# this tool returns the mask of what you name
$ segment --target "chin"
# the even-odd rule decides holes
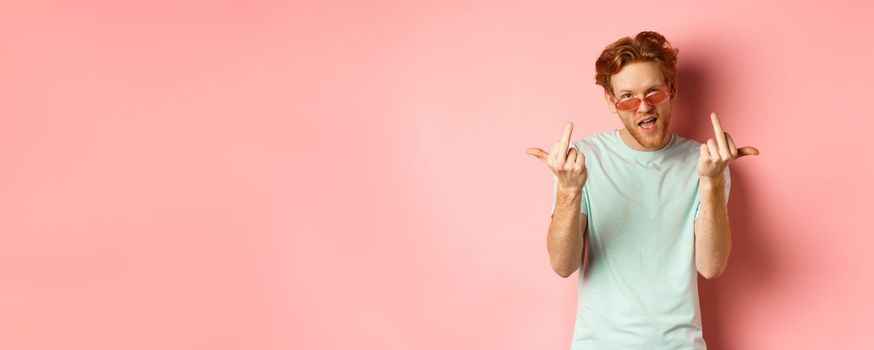
[[[648,134],[638,129],[630,129],[634,131],[631,133],[634,139],[641,145],[647,148],[653,148],[657,147],[662,146],[662,142],[666,136],[666,132],[664,128],[660,126],[656,132],[652,134]],[[640,128],[635,125],[634,128]]]

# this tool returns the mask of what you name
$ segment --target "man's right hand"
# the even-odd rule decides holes
[[[546,163],[558,179],[558,188],[562,190],[569,190],[580,191],[583,187],[587,179],[587,171],[585,165],[585,156],[574,147],[569,147],[573,125],[572,123],[567,123],[562,137],[559,142],[554,144],[549,154],[540,148],[534,147],[527,149],[527,153],[537,158]]]

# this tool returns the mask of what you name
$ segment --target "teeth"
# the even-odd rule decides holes
[[[651,117],[653,118],[649,118],[640,122],[639,124],[641,124],[655,120],[655,117]]]

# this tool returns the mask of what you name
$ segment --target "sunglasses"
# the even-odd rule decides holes
[[[643,101],[650,105],[657,105],[666,101],[670,96],[670,92],[665,88],[653,91],[644,97]],[[615,102],[616,108],[621,111],[627,111],[637,109],[642,101],[640,98],[632,97],[628,97]]]

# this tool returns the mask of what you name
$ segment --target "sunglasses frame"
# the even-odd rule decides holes
[[[631,99],[622,101],[624,100],[615,101],[617,98],[615,95],[611,94],[611,98],[614,99],[614,105],[619,111],[630,111],[639,108],[640,104],[644,101],[652,106],[656,106],[665,102],[671,98],[671,94],[669,89],[666,87],[664,87],[655,91],[659,92],[663,92],[667,94],[667,97],[663,100],[659,102],[655,103],[651,103],[646,99],[650,96],[652,96],[652,94],[646,96],[642,99],[635,97]],[[631,101],[635,101],[633,106],[625,108],[620,108],[618,103],[627,102]]]

